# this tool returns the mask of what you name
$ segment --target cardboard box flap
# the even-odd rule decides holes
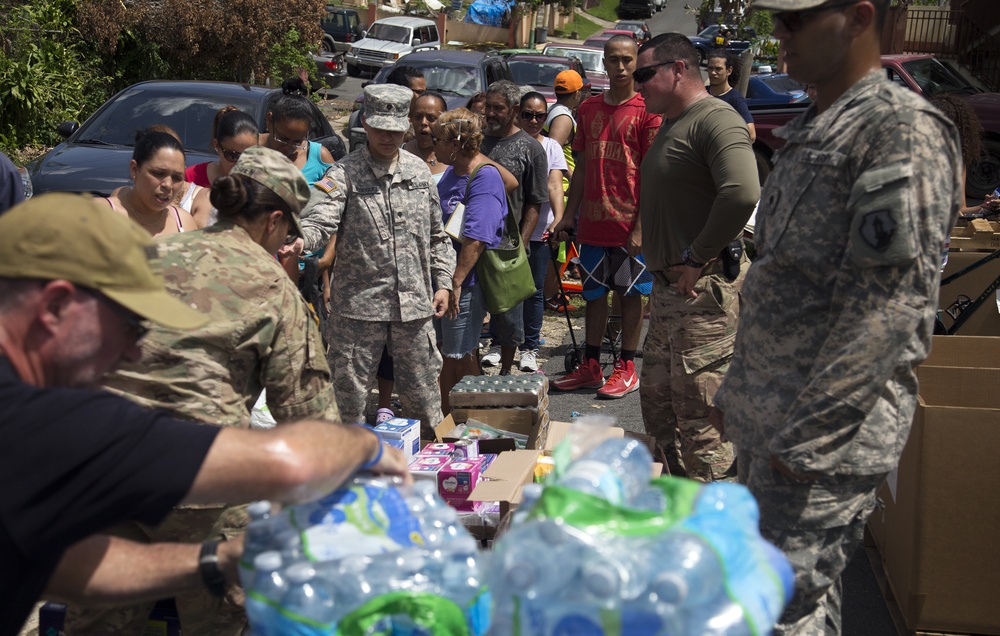
[[[559,443],[565,438],[569,431],[572,423],[568,422],[554,421],[550,421],[544,445],[542,447],[545,451],[551,453]],[[602,432],[602,436],[599,441],[612,438],[621,438],[625,435],[625,431],[619,427],[608,427],[606,431]]]
[[[1000,368],[1000,337],[990,336],[943,336],[934,336],[930,355],[920,366],[990,368]],[[983,306],[979,311],[989,311],[989,306]]]
[[[1000,385],[1000,369],[982,369],[958,367],[945,367],[921,365],[917,369],[919,384],[919,395],[922,403],[928,406],[993,409],[1000,408],[1000,402],[996,395],[996,387]]]
[[[515,503],[520,501],[522,485],[532,482],[535,464],[539,455],[539,451],[531,450],[516,450],[499,454],[494,462],[483,475],[483,480],[478,484],[469,497],[469,501],[504,501]]]

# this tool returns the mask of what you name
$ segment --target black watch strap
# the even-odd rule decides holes
[[[224,597],[226,589],[226,581],[223,573],[219,566],[219,560],[217,552],[219,541],[213,540],[202,543],[199,558],[199,569],[203,582],[210,593],[217,597]]]
[[[690,247],[686,247],[682,252],[681,257],[682,262],[686,265],[690,267],[699,268],[705,268],[705,263],[697,262],[693,257]]]

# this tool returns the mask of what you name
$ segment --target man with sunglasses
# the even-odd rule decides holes
[[[408,476],[404,458],[365,429],[315,420],[290,424],[271,431],[252,431],[179,421],[163,410],[148,410],[122,397],[96,389],[105,373],[123,361],[137,362],[146,319],[169,328],[190,329],[203,326],[207,318],[164,290],[157,246],[139,225],[79,195],[46,194],[19,205],[0,217],[0,429],[4,438],[0,463],[0,636],[15,636],[39,597],[93,603],[151,600],[202,588],[220,596],[234,582],[242,541],[144,544],[99,534],[110,525],[130,519],[156,525],[177,503],[206,504],[264,499],[289,503],[322,497],[361,467]]]
[[[774,10],[774,29],[793,79],[816,86],[813,106],[778,132],[786,139],[763,191],[755,225],[757,254],[742,290],[741,320],[730,369],[716,397],[715,423],[737,445],[739,476],[759,501],[762,533],[788,556],[796,571],[796,591],[777,628],[775,634],[839,634],[841,629],[840,576],[861,540],[864,525],[874,506],[876,489],[899,460],[917,403],[917,379],[913,369],[929,352],[937,303],[941,253],[963,197],[960,156],[956,128],[923,98],[889,81],[880,65],[880,37],[889,0],[756,0],[752,8]]]
[[[640,389],[634,363],[643,319],[642,297],[651,290],[651,278],[643,263],[643,228],[639,218],[639,167],[661,123],[660,117],[647,109],[642,96],[636,93],[632,76],[635,67],[638,47],[634,38],[617,34],[605,43],[603,60],[611,85],[607,92],[586,99],[579,107],[577,133],[573,141],[576,162],[563,218],[553,230],[553,241],[571,240],[573,231],[580,246],[580,263],[586,309],[586,334],[584,358],[578,368],[550,384],[556,390],[596,389],[596,397],[604,399],[620,399]],[[611,375],[605,380],[599,357],[608,322],[608,294],[612,290],[621,304],[622,348]]]
[[[642,164],[641,216],[647,265],[654,275],[649,332],[645,341],[640,393],[643,418],[648,432],[656,437],[664,448],[670,472],[702,481],[719,480],[732,472],[733,456],[731,445],[722,442],[708,420],[709,407],[728,366],[739,315],[739,288],[748,267],[738,240],[759,196],[759,184],[747,126],[734,109],[705,90],[699,66],[699,54],[687,37],[673,32],[657,36],[641,47],[634,76],[638,90],[645,98],[648,111],[662,114],[665,120]]]

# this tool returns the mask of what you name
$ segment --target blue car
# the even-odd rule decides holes
[[[746,103],[750,108],[793,103],[809,103],[809,98],[805,91],[804,85],[785,74],[772,73],[753,75],[749,79],[746,97]]]
[[[713,24],[707,27],[695,36],[687,36],[699,53],[701,66],[706,64],[708,54],[714,49],[718,48],[715,39],[720,30],[728,30],[733,34],[725,49],[735,55],[739,55],[750,47],[750,40],[756,37],[755,31],[751,28],[738,29],[724,25]]]

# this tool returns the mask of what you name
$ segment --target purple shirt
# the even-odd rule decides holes
[[[485,243],[487,249],[497,247],[503,234],[503,224],[508,211],[506,193],[499,172],[490,165],[479,170],[469,189],[469,195],[464,212],[462,236]],[[450,165],[437,184],[443,213],[443,224],[447,224],[455,208],[465,197],[468,175],[458,176]],[[470,287],[476,284],[475,268],[471,270],[463,283],[462,287]],[[452,239],[457,253],[461,251],[461,243]]]

